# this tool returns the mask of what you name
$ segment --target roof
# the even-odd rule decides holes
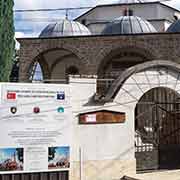
[[[175,21],[173,24],[171,24],[167,30],[167,32],[171,33],[180,32],[180,20]]]
[[[177,9],[165,4],[160,2],[161,1],[156,1],[152,2],[146,2],[136,3],[138,2],[130,3],[120,3],[108,4],[98,5],[87,11],[76,18],[73,20],[78,20],[78,19],[83,17],[84,16],[88,14],[97,8],[109,7],[118,6],[128,5],[128,6],[140,4],[148,4],[146,5],[151,4],[159,4],[167,8],[171,9],[180,13],[180,10]]]
[[[86,27],[78,22],[74,21],[70,21],[70,20],[65,19],[56,23],[52,23],[46,26],[41,32],[39,37],[53,37],[70,36],[74,36],[85,35],[89,35],[91,34],[87,27]]]
[[[92,110],[80,113],[79,115],[94,114],[92,113],[105,112],[114,113],[121,114],[125,114],[125,112],[121,112],[114,110],[102,109],[98,109],[100,110]]]
[[[107,35],[118,34],[129,34],[146,33],[153,33],[157,32],[156,30],[149,22],[142,18],[135,16],[122,16],[118,18],[117,18],[113,21],[107,24],[105,28],[104,29],[101,34]]]

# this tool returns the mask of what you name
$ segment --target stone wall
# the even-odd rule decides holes
[[[110,61],[113,54],[126,50],[135,50],[144,55],[150,60],[158,60],[162,59],[165,60],[174,61],[178,63],[180,62],[180,45],[180,34],[171,34],[165,33],[161,34],[158,33],[154,34],[126,35],[112,36],[102,36],[70,37],[66,37],[46,39],[33,38],[31,39],[26,38],[22,39],[18,39],[21,45],[20,54],[20,81],[28,81],[28,69],[35,59],[44,53],[51,50],[64,49],[74,54],[78,59],[82,69],[80,73],[87,74],[98,74],[99,70],[101,69],[104,62]],[[44,72],[45,74],[49,73]]]

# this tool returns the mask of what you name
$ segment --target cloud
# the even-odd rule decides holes
[[[123,0],[87,0],[89,1],[83,0],[50,0],[52,1],[46,0],[27,0],[29,1],[21,0],[15,0],[15,9],[24,9],[47,8],[64,8],[71,7],[88,6],[94,6],[98,4],[105,4],[109,3],[110,4],[116,2],[120,2]],[[175,7],[180,7],[180,2],[177,0],[170,0],[172,1],[168,1],[165,3],[171,5]],[[147,0],[150,1],[155,1],[153,0]]]
[[[168,5],[177,9],[177,8],[180,9],[180,1],[178,0],[170,0],[163,2]]]
[[[15,0],[15,9],[24,9],[45,8],[63,8],[72,7],[89,6],[94,6],[98,4],[110,3],[117,2],[119,1],[117,0],[87,0],[89,1],[81,0],[50,0],[52,1],[46,0],[31,0],[27,1],[23,0]]]
[[[15,16],[15,24],[16,30],[21,31],[23,31],[25,36],[29,35],[32,36],[37,36],[45,26],[52,22],[55,19],[64,19],[65,17],[66,11],[54,11],[50,12],[34,12],[16,13]],[[95,3],[97,3],[93,0],[86,1],[78,0],[70,1],[64,0],[58,1],[60,0],[51,0],[51,2],[48,1],[50,0],[31,0],[27,1],[21,0],[15,0],[15,9],[38,9],[57,8],[75,7],[86,6],[91,6]],[[71,18],[75,18],[71,16],[78,16],[82,11],[81,12],[77,11],[72,11],[74,12],[69,12],[69,17]]]
[[[19,38],[24,37],[25,34],[22,32],[15,32],[15,38]]]
[[[44,27],[50,23],[57,19],[64,19],[65,17],[66,12],[64,11],[55,11],[51,12],[34,12],[16,13],[14,18],[18,20],[15,21],[15,26],[18,31],[23,33],[25,37],[32,36],[38,36]],[[15,5],[14,9],[45,9],[49,8],[50,9],[57,8],[78,7],[93,7],[99,4],[110,4],[119,2],[122,0],[87,0],[89,1],[83,0],[32,0],[26,0],[28,1],[22,0],[15,0]],[[74,10],[68,12],[70,20],[78,16],[86,11],[87,10]],[[170,1],[168,1],[164,3],[175,8],[180,8],[180,1],[174,0]]]

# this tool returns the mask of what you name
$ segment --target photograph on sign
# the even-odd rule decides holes
[[[70,147],[49,147],[48,150],[48,168],[51,169],[52,169],[69,168],[70,166]]]
[[[0,149],[0,171],[17,171],[15,170],[22,171],[23,169],[23,148],[3,148],[5,149]]]

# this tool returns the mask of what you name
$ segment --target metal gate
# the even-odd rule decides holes
[[[30,173],[18,174],[0,175],[0,180],[68,180],[69,178],[69,172],[67,171],[61,171],[59,172],[51,172],[35,173]]]
[[[146,94],[141,99],[137,105],[135,115],[136,113],[135,124],[135,143],[136,153],[135,153],[137,165],[137,170],[175,169],[180,168],[180,158],[179,154],[180,150],[180,108],[179,95],[172,90],[167,88],[156,88],[151,90]]]

